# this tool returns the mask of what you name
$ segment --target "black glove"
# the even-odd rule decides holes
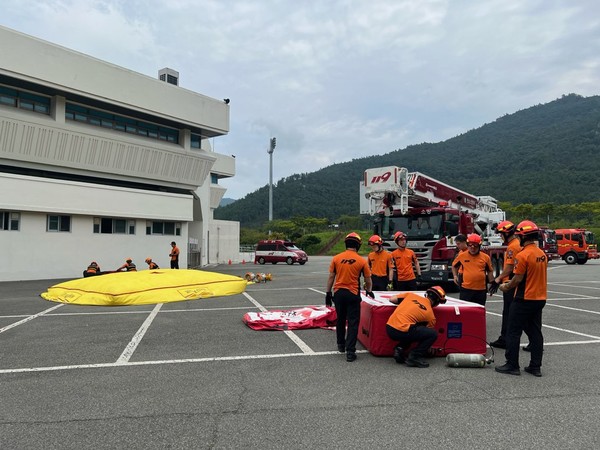
[[[371,291],[366,291],[366,295],[371,298],[374,299],[374,297],[375,297],[373,292]]]
[[[420,274],[419,274],[417,275],[416,276],[416,281],[419,282],[423,279],[422,278]]]
[[[490,296],[495,294],[498,290],[499,286],[499,282],[498,284],[495,280],[493,281],[492,281],[488,289],[488,292]]]
[[[331,307],[333,304],[332,299],[333,301],[333,295],[330,291],[326,293],[325,305],[329,307]]]

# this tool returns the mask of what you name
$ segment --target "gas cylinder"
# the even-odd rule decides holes
[[[480,368],[492,362],[483,355],[479,354],[453,353],[446,356],[447,366],[452,367]]]

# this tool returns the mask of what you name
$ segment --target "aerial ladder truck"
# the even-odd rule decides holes
[[[457,234],[478,233],[483,239],[482,251],[490,255],[496,276],[502,271],[505,247],[500,236],[495,232],[495,226],[505,218],[505,213],[499,208],[495,199],[489,196],[475,196],[418,172],[409,172],[406,168],[393,166],[366,169],[361,187],[361,214],[369,214],[374,216],[374,234],[379,234],[388,246],[395,247],[393,239],[395,232],[402,231],[407,235],[407,247],[412,249],[418,258],[421,271],[421,282],[427,284],[448,283],[452,281],[451,265],[457,252],[454,239]]]

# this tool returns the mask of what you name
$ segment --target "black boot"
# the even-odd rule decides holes
[[[410,367],[426,368],[429,367],[429,363],[424,360],[421,356],[410,354],[406,360],[406,365]]]
[[[393,356],[396,362],[396,363],[401,364],[405,363],[406,358],[405,357],[403,353],[403,348],[398,346],[396,347],[395,347]]]

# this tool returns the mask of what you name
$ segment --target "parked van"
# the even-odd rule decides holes
[[[261,264],[270,263],[275,264],[279,262],[286,262],[289,266],[296,262],[303,266],[307,262],[308,258],[306,253],[297,247],[292,241],[276,240],[262,240],[256,245],[255,258],[254,262]]]

